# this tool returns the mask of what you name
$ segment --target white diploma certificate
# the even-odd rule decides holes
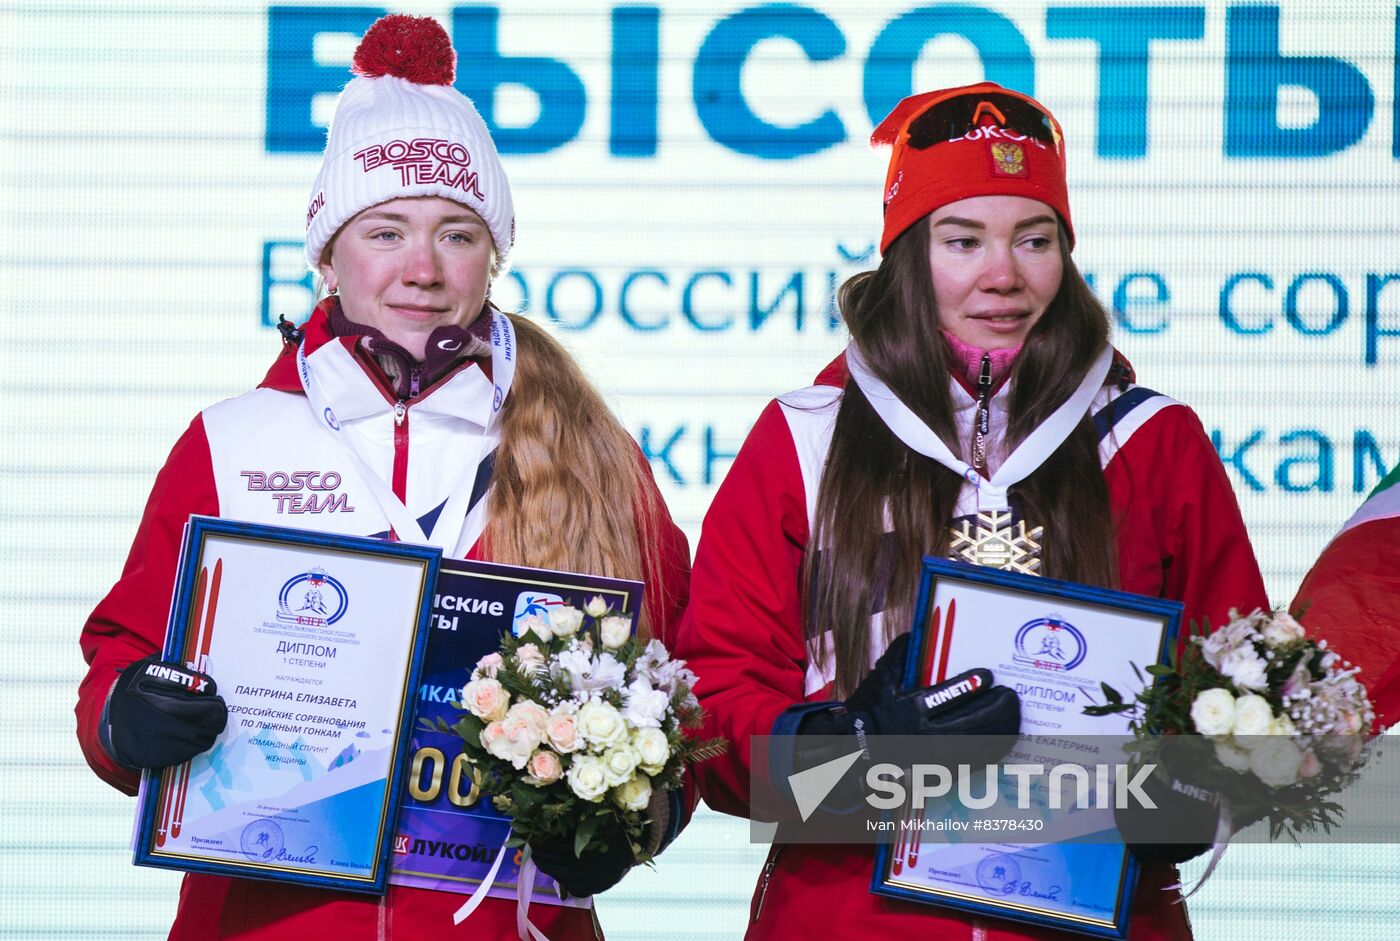
[[[997,684],[1016,690],[1022,709],[1021,740],[1003,763],[1052,768],[1070,758],[1096,768],[1090,779],[1099,813],[1077,813],[1050,806],[1046,787],[1034,789],[1029,806],[1010,819],[1005,813],[1015,782],[1004,775],[995,825],[953,799],[939,798],[903,814],[895,843],[880,848],[873,891],[1101,937],[1124,937],[1136,870],[1104,809],[1117,782],[1097,768],[1116,768],[1124,756],[1115,747],[1127,739],[1128,721],[1123,715],[1087,716],[1082,709],[1103,702],[1102,683],[1127,692],[1144,686],[1143,667],[1160,662],[1175,639],[1181,608],[1180,603],[935,559],[926,559],[905,680],[911,689],[935,684],[973,668],[989,668]],[[1005,830],[1008,841],[1031,829],[1042,834],[1035,843],[959,839],[968,828]],[[925,821],[959,821],[951,831],[929,826]]]
[[[387,879],[387,858],[408,739],[407,729],[423,659],[431,597],[441,553],[433,548],[194,517],[189,525],[164,656],[212,676],[229,707],[228,725],[210,750],[181,765],[144,776],[136,839],[136,863],[272,879],[382,893]]]

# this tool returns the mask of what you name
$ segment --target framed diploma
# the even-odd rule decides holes
[[[634,618],[642,604],[643,582],[470,561],[443,559],[435,593],[431,630],[410,740],[411,758],[405,793],[393,842],[390,882],[457,893],[472,893],[488,875],[510,829],[510,819],[497,811],[477,787],[459,737],[425,726],[443,718],[451,726],[461,715],[457,697],[479,658],[498,649],[503,633],[516,632],[518,621],[531,614],[546,616],[550,607],[566,604],[581,608],[594,596],[601,596],[614,610]],[[520,851],[509,851],[487,894],[515,899],[520,872]],[[590,900],[571,899],[561,902],[550,877],[540,874],[531,890],[534,903],[587,907]]]
[[[1126,716],[1084,716],[1082,707],[1102,702],[1102,682],[1122,691],[1142,688],[1141,667],[1162,662],[1178,631],[1182,605],[1174,602],[928,557],[924,564],[904,682],[909,689],[931,685],[977,667],[991,670],[997,683],[1017,690],[1022,706],[1021,735],[1015,750],[1016,762],[1035,761],[1067,744],[1128,740]],[[988,821],[977,824],[978,811],[939,797],[917,807],[906,807],[894,841],[880,844],[872,888],[874,892],[1097,937],[1125,938],[1137,867],[1113,828],[1111,811],[1080,815],[1079,832],[1057,842],[990,842]],[[966,820],[950,831],[926,826],[924,821]],[[1065,813],[1052,822],[1064,833]],[[1014,841],[1016,829],[1004,831]]]
[[[229,708],[228,724],[211,749],[186,763],[143,775],[134,843],[136,864],[382,894],[387,885],[389,848],[409,744],[408,727],[424,657],[440,551],[435,548],[193,516],[187,526],[163,656],[213,676]]]

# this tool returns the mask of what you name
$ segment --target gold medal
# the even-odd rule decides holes
[[[1042,526],[1028,530],[1024,520],[1014,520],[1010,510],[979,511],[975,516],[962,517],[951,529],[952,537],[948,552],[950,559],[1024,574],[1039,575]]]

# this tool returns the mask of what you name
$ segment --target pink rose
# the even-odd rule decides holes
[[[509,761],[516,770],[524,769],[531,756],[541,743],[541,736],[525,716],[513,711],[501,723],[501,735],[493,738],[486,746],[492,755],[504,761]]]
[[[517,719],[533,732],[543,739],[550,716],[549,711],[534,701],[526,700],[511,706],[506,717],[508,721],[513,718]]]
[[[573,713],[557,711],[550,716],[546,725],[546,736],[550,744],[561,753],[569,753],[580,749],[584,744],[579,734],[577,718]]]
[[[527,780],[538,786],[544,786],[559,780],[563,773],[562,764],[558,755],[551,751],[541,749],[533,754],[529,760]]]
[[[503,721],[497,720],[488,724],[483,730],[480,736],[481,743],[483,747],[490,751],[494,742],[501,738],[504,734]]]
[[[525,643],[518,647],[515,655],[521,671],[527,673],[536,672],[543,669],[545,662],[544,654],[535,643]]]
[[[478,678],[469,682],[463,690],[463,704],[472,714],[489,722],[503,718],[509,705],[510,695],[497,680],[490,678]]]
[[[498,652],[493,652],[482,657],[477,663],[472,678],[494,678],[503,663],[502,655]]]

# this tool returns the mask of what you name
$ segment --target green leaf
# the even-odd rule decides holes
[[[1146,667],[1146,672],[1150,675],[1155,677],[1170,676],[1176,675],[1176,671],[1170,666],[1159,664],[1154,664]]]
[[[599,816],[589,815],[582,818],[575,834],[574,845],[575,855],[580,857],[590,843],[602,820]]]
[[[1123,701],[1123,697],[1117,690],[1110,686],[1105,682],[1101,682],[1101,687],[1106,699],[1111,703],[1120,705]]]

